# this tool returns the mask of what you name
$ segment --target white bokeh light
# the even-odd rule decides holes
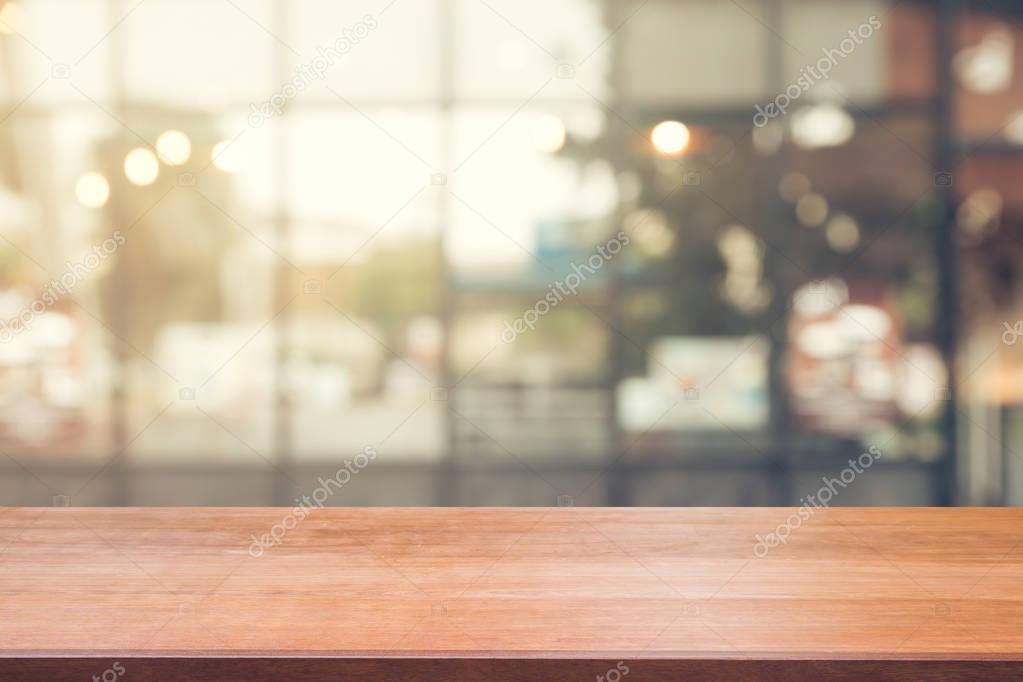
[[[231,140],[224,140],[215,144],[212,150],[211,155],[212,162],[216,168],[226,173],[236,173],[243,167],[244,163],[242,152]]]
[[[156,149],[160,159],[165,163],[172,166],[180,166],[187,162],[191,155],[191,142],[186,134],[178,130],[167,130],[159,136],[156,142]]]
[[[690,131],[683,123],[676,121],[663,121],[655,126],[651,132],[651,141],[655,149],[662,154],[671,155],[678,155],[688,147],[690,139]]]
[[[136,185],[145,186],[152,184],[157,178],[159,174],[159,162],[155,154],[148,149],[139,147],[134,149],[127,154],[124,161],[124,172],[129,181]]]
[[[109,183],[102,174],[94,172],[87,172],[80,177],[77,182],[75,188],[75,193],[78,200],[82,205],[88,208],[99,208],[105,205],[109,199],[110,191]]]
[[[851,139],[855,131],[855,121],[843,108],[831,103],[826,103],[800,109],[792,115],[792,138],[796,145],[805,149],[811,149],[840,146]]]

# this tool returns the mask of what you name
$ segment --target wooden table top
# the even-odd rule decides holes
[[[988,666],[987,673],[1020,675],[1023,646],[1023,510],[884,508],[798,510],[777,508],[318,509],[307,514],[285,509],[0,508],[0,674],[17,670],[23,679],[64,670],[104,672],[103,661],[131,669],[174,658],[235,661],[215,679],[260,679],[251,671],[242,674],[244,659],[262,660],[260,670],[275,670],[266,658],[314,666],[399,661],[467,664],[459,679],[519,679],[524,661],[565,664],[567,673],[600,676],[619,664],[669,679],[686,665],[759,663],[745,679],[771,679],[764,674],[802,660],[844,674],[865,661],[898,678],[911,665]],[[510,661],[507,675],[479,672],[486,661]],[[390,669],[372,668],[385,680]]]

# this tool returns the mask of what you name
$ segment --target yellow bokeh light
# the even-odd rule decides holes
[[[683,123],[676,121],[663,121],[655,126],[651,132],[650,139],[655,149],[662,154],[671,155],[678,155],[688,147],[690,139],[690,131]]]
[[[140,186],[150,185],[156,180],[159,174],[159,163],[155,154],[148,149],[139,147],[129,152],[125,158],[124,165],[124,172],[129,181]]]
[[[810,192],[811,188],[810,180],[802,173],[791,172],[785,174],[781,179],[779,186],[779,193],[788,203],[795,203],[802,197]]]
[[[99,208],[105,205],[109,199],[110,191],[109,184],[104,176],[95,172],[89,172],[82,175],[78,180],[75,187],[76,196],[79,202],[84,206],[88,208]]]
[[[843,253],[851,252],[860,242],[860,232],[858,224],[852,217],[845,215],[837,215],[827,223],[825,235],[829,246],[836,251]]]
[[[238,171],[242,168],[244,159],[240,149],[232,140],[224,140],[215,144],[212,150],[211,155],[212,162],[216,168],[226,173],[234,173]]]
[[[177,130],[167,130],[158,137],[156,144],[156,149],[160,159],[165,163],[172,166],[180,166],[187,162],[191,154],[191,144],[189,139],[185,133]]]
[[[819,194],[813,193],[809,193],[801,197],[796,204],[796,216],[800,223],[807,227],[816,227],[822,224],[828,215],[829,207],[827,200]]]

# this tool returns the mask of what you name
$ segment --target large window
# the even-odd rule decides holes
[[[953,202],[974,208],[959,221],[981,242],[993,207],[1011,204],[1007,149],[1023,140],[1011,120],[1020,104],[997,56],[1019,39],[1019,23],[984,11],[959,19],[951,47],[939,41],[946,18],[926,2],[791,0],[529,0],[295,0],[0,0],[0,308],[8,324],[0,351],[0,501],[7,503],[287,504],[369,448],[375,457],[330,504],[778,504],[798,502],[800,487],[874,445],[885,453],[851,503],[931,503],[949,500],[953,443],[948,253],[939,247]],[[960,168],[947,165],[969,144],[989,154]]]

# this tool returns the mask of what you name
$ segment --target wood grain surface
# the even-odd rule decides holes
[[[596,509],[318,509],[306,515],[287,509],[170,509],[0,508],[0,679],[218,679],[439,679],[681,679],[791,679],[795,676],[830,679],[1023,679],[1023,511],[1012,509],[821,509],[803,519],[791,508]],[[788,537],[772,547],[759,542],[774,533]]]

